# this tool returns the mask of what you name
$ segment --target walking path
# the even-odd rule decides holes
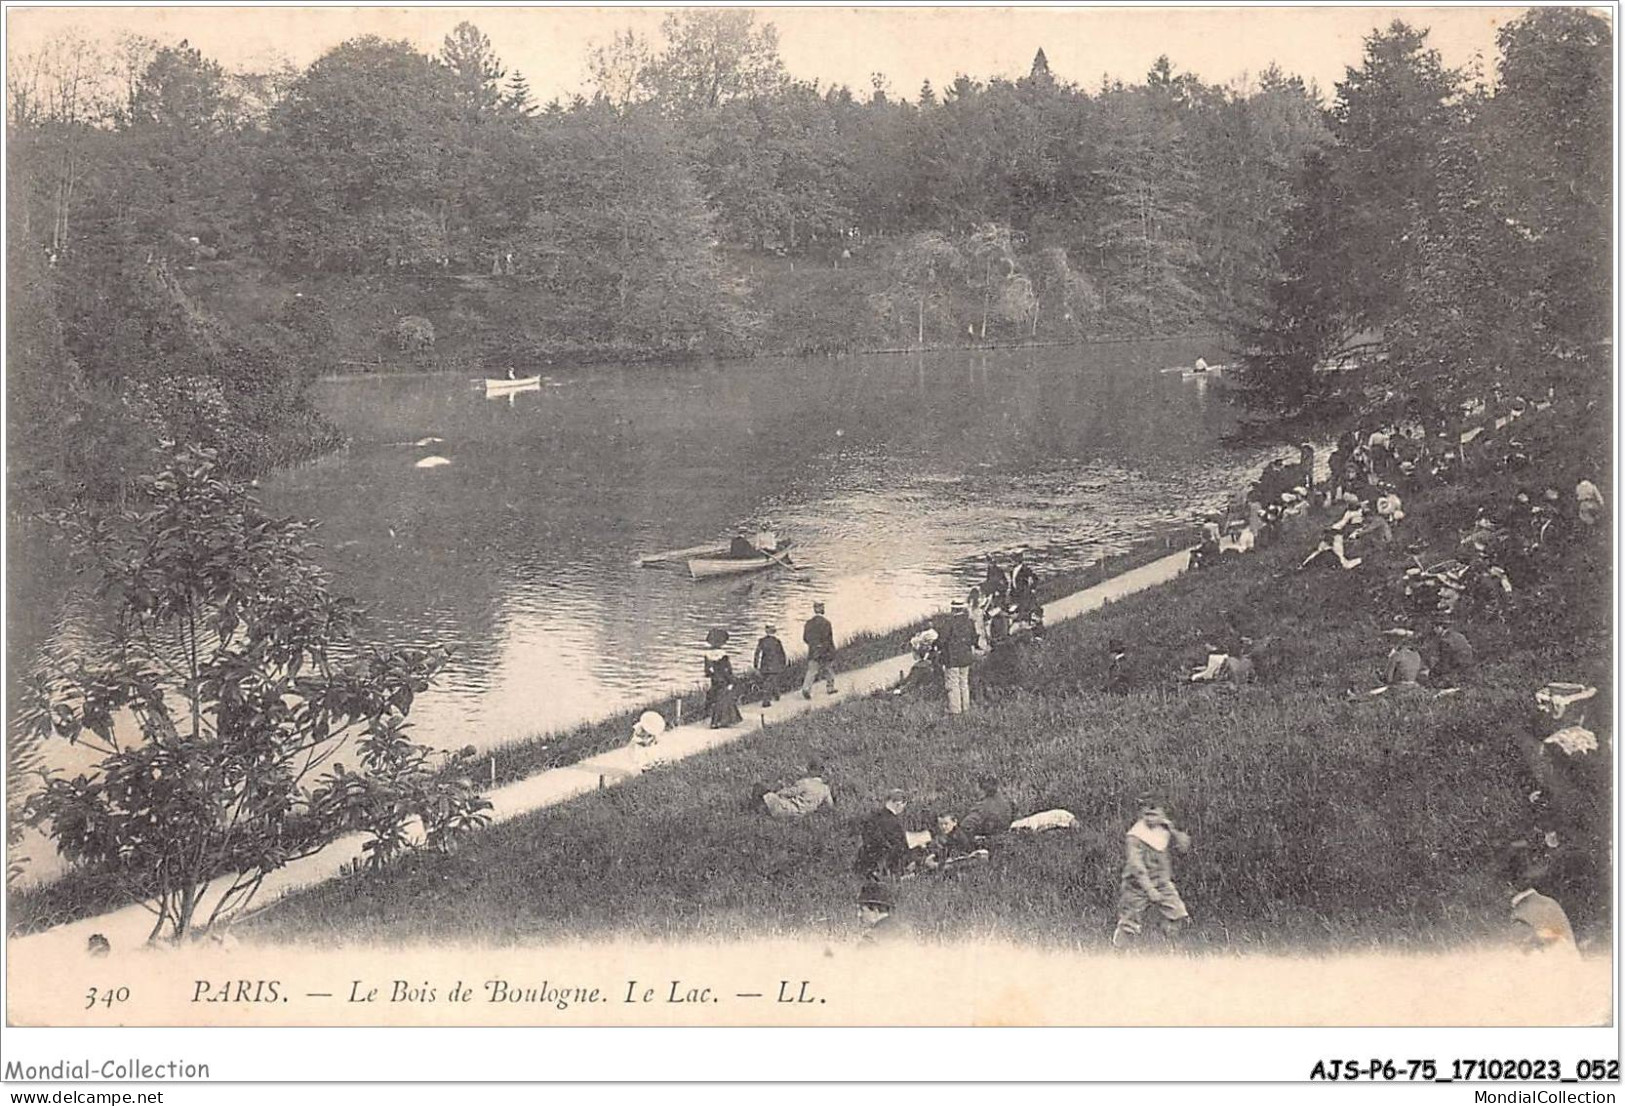
[[[750,736],[760,728],[893,686],[912,663],[912,656],[903,654],[837,675],[838,691],[831,696],[819,686],[810,702],[793,692],[770,707],[748,706],[744,724],[727,729],[712,729],[703,721],[669,729],[658,741],[659,760],[669,764]],[[607,752],[507,784],[489,793],[492,823],[501,822],[620,783],[639,774],[632,750],[624,745]],[[10,955],[65,956],[82,954],[89,937],[97,932],[107,937],[115,950],[127,950],[144,944],[156,916],[137,904],[10,940]],[[1188,562],[1188,550],[1181,550],[1044,605],[1047,626],[1098,610],[1109,602],[1167,582],[1183,572]],[[339,838],[317,853],[268,874],[255,901],[261,905],[336,877],[343,866],[363,858],[362,845],[367,836],[359,833]]]

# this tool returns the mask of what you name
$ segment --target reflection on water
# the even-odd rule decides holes
[[[980,577],[979,556],[1025,546],[1041,569],[1074,569],[1218,502],[1261,457],[1219,448],[1234,415],[1195,382],[1156,369],[1213,352],[1190,346],[1145,344],[991,353],[746,362],[704,367],[596,368],[549,378],[541,390],[491,399],[462,379],[356,379],[322,384],[317,401],[352,439],[347,451],[268,482],[264,497],[272,510],[316,518],[338,591],[355,595],[372,611],[378,636],[399,643],[455,642],[457,661],[414,711],[418,735],[441,744],[490,745],[604,715],[697,682],[704,630],[727,626],[737,662],[746,662],[763,623],[777,621],[793,653],[812,598],[825,598],[838,635],[889,628],[941,607]],[[639,554],[688,546],[763,526],[792,539],[800,573],[781,570],[700,583],[678,570],[635,567]],[[417,468],[431,454],[449,464]]]

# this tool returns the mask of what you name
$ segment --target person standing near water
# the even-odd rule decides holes
[[[738,705],[738,696],[731,660],[722,647],[730,640],[726,629],[717,628],[709,632],[707,639],[708,648],[704,660],[704,673],[708,680],[707,703],[711,728],[728,728],[743,721]]]
[[[949,618],[939,632],[938,645],[944,668],[944,684],[947,697],[947,709],[950,714],[961,714],[968,710],[970,705],[969,675],[977,642],[977,635],[964,602],[955,600],[951,606]]]
[[[777,626],[768,624],[757,644],[754,657],[754,665],[761,685],[762,707],[769,707],[781,695],[783,674],[788,667],[786,653],[782,642],[777,636]]]
[[[803,641],[808,647],[807,669],[802,686],[803,699],[812,699],[811,689],[820,677],[824,679],[828,694],[836,693],[833,669],[835,647],[832,625],[825,616],[825,604],[820,601],[813,604],[813,616],[804,624]]]

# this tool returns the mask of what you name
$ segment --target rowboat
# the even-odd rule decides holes
[[[727,557],[727,548],[715,550],[713,556],[689,558],[688,566],[693,579],[704,579],[759,571],[777,565],[792,567],[785,554],[791,543],[786,540],[780,542],[771,553],[764,552],[748,557]]]
[[[487,396],[540,388],[541,379],[540,375],[512,379],[496,379],[488,378],[484,380],[485,393]]]
[[[681,564],[694,557],[717,559],[727,557],[728,546],[720,546],[713,542],[680,549],[644,555],[639,557],[637,563],[641,567],[657,567]]]

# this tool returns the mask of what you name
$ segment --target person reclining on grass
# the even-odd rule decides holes
[[[772,817],[779,819],[796,819],[808,816],[825,807],[834,808],[833,792],[823,777],[823,765],[816,759],[808,763],[806,776],[785,787],[774,791],[758,783],[755,793],[757,799]]]
[[[1190,682],[1222,682],[1235,686],[1254,682],[1257,675],[1256,665],[1250,656],[1232,654],[1220,651],[1211,643],[1205,646],[1208,653],[1206,666],[1190,675]]]
[[[1125,841],[1125,861],[1121,876],[1117,909],[1118,921],[1111,940],[1114,948],[1142,934],[1142,917],[1148,908],[1155,907],[1159,913],[1164,937],[1172,938],[1180,926],[1189,921],[1189,913],[1173,880],[1171,851],[1186,852],[1190,849],[1190,836],[1174,827],[1161,804],[1153,798],[1147,797],[1140,801],[1140,817],[1128,830]]]
[[[1343,532],[1335,527],[1329,527],[1323,530],[1320,540],[1316,547],[1299,566],[1299,571],[1310,568],[1337,567],[1347,570],[1359,567],[1363,558],[1348,558],[1345,553]]]

